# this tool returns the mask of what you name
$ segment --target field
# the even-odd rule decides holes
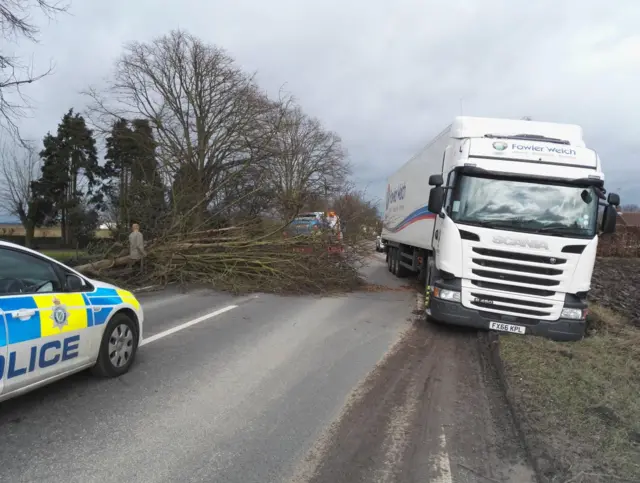
[[[75,259],[83,258],[87,255],[85,251],[81,250],[50,249],[46,249],[44,250],[40,250],[40,253],[60,261],[64,262],[68,260]]]
[[[25,236],[25,231],[23,226],[18,224],[0,224],[0,237],[5,236],[18,236],[22,237]],[[44,227],[35,229],[34,238],[61,238],[61,232],[60,227]],[[95,234],[96,238],[109,238],[111,234],[109,230],[103,229],[101,230],[96,230]]]
[[[519,420],[531,455],[543,482],[597,482],[640,481],[640,289],[640,259],[618,258],[600,258],[597,263],[592,283],[592,297],[589,336],[578,343],[560,343],[533,337],[504,336],[500,338],[500,352],[505,368],[509,396]]]

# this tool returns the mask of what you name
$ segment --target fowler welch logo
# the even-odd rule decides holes
[[[529,144],[513,143],[509,146],[508,142],[500,141],[492,142],[492,147],[497,151],[503,152],[509,148],[513,151],[523,152],[528,151],[535,153],[551,154],[555,154],[569,156],[576,156],[577,154],[575,149],[559,146],[544,146]]]
[[[393,191],[390,186],[392,185],[388,184],[386,196],[386,208],[388,209],[389,205],[397,201],[401,201],[405,198],[406,190],[406,184],[404,183],[399,184]]]

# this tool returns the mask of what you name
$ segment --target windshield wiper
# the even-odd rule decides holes
[[[493,222],[486,221],[482,220],[469,220],[459,219],[461,220],[456,220],[457,223],[468,224],[468,225],[486,227],[491,228],[494,226]]]
[[[534,223],[538,224],[539,222],[534,219],[499,219],[495,220],[465,221],[461,221],[471,224],[476,223],[481,226],[488,227],[498,227],[502,228],[507,227],[515,227],[520,228],[524,227],[529,224]],[[537,228],[532,228],[530,229],[534,230]]]
[[[544,232],[553,231],[570,232],[575,233],[584,230],[577,227],[569,226],[561,224],[549,224],[551,225],[546,225],[537,229],[536,231]],[[581,233],[576,233],[579,234]]]

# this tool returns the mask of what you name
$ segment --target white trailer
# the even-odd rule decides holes
[[[604,203],[604,177],[598,155],[584,145],[582,127],[576,125],[505,119],[457,117],[455,121],[388,179],[382,235],[389,271],[401,277],[416,272],[425,283],[426,310],[430,317],[445,323],[545,336],[560,340],[576,340],[584,336],[588,294],[597,248],[599,206],[604,206],[601,233],[613,233],[616,221],[615,206],[619,205],[619,197],[612,193]]]

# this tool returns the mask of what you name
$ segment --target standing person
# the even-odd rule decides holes
[[[129,257],[132,261],[132,265],[139,264],[141,270],[142,268],[142,260],[145,255],[146,257],[146,252],[144,248],[144,239],[142,234],[139,230],[139,225],[136,223],[132,225],[132,231],[129,236]]]

